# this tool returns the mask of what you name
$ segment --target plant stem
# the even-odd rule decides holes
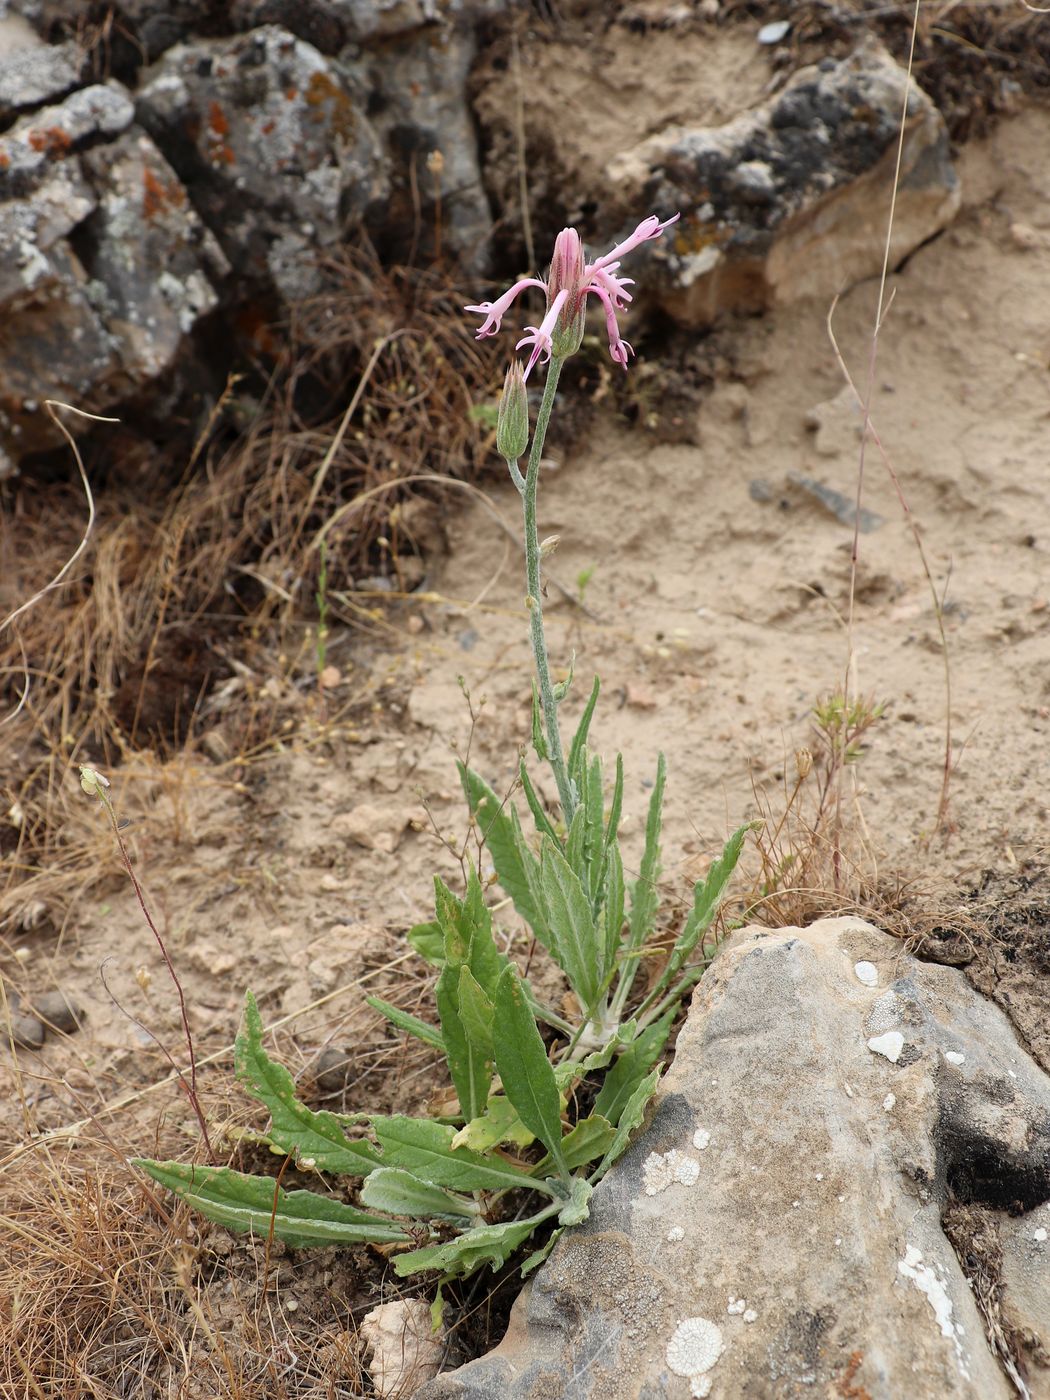
[[[551,358],[533,438],[523,490],[519,487],[523,499],[528,605],[530,613],[530,633],[546,732],[548,760],[556,781],[565,824],[570,827],[576,808],[576,797],[566,764],[557,715],[558,704],[552,683],[543,621],[539,538],[537,524],[537,492],[541,457],[563,362],[557,358]]]

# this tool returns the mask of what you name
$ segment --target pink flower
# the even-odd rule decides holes
[[[582,340],[586,296],[594,294],[604,307],[611,358],[626,369],[633,348],[620,335],[616,314],[632,302],[631,294],[625,289],[634,282],[617,274],[621,258],[643,243],[656,238],[680,217],[678,213],[663,222],[654,214],[641,222],[630,236],[592,264],[585,263],[582,241],[575,229],[565,228],[558,236],[546,280],[531,278],[519,280],[496,301],[463,308],[484,318],[475,336],[479,340],[499,331],[502,318],[521,292],[530,287],[540,287],[546,292],[548,311],[540,327],[529,327],[517,348],[531,345],[531,355],[525,371],[526,376],[538,360],[545,364],[553,354],[563,357],[576,352]]]

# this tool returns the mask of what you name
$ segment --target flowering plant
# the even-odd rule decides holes
[[[472,869],[461,897],[437,878],[435,919],[410,931],[410,942],[436,969],[437,1026],[374,996],[367,1000],[397,1027],[444,1054],[457,1098],[456,1113],[439,1119],[314,1112],[297,1098],[290,1074],[266,1055],[259,1012],[250,994],[236,1056],[239,1077],[272,1115],[265,1141],[303,1169],[361,1178],[360,1206],[220,1167],[142,1161],[145,1171],[215,1221],[304,1245],[370,1241],[394,1246],[393,1267],[400,1276],[433,1269],[444,1278],[501,1266],[548,1222],[554,1231],[523,1260],[523,1274],[545,1258],[558,1234],[588,1217],[590,1194],[639,1126],[660,1074],[659,1058],[683,999],[704,971],[709,935],[748,829],[738,829],[700,883],[670,951],[652,941],[659,914],[660,836],[666,764],[659,757],[637,877],[627,881],[618,839],[624,789],[623,759],[617,756],[611,793],[607,793],[601,759],[586,746],[600,687],[596,678],[566,754],[558,716],[573,676],[553,682],[544,630],[537,504],[539,465],[562,365],[582,342],[586,297],[595,295],[605,311],[611,356],[625,367],[632,348],[620,336],[616,315],[630,300],[619,259],[669,226],[678,215],[664,221],[650,216],[607,255],[588,265],[576,230],[560,233],[547,277],[520,280],[497,300],[465,308],[484,317],[477,337],[494,335],[515,297],[531,286],[546,292],[547,314],[516,345],[531,350],[527,364],[515,359],[507,373],[497,426],[497,444],[523,502],[528,614],[534,663],[532,744],[539,761],[548,763],[557,786],[559,811],[544,806],[522,758],[518,774],[534,832],[527,837],[514,803],[501,799],[481,775],[460,763],[460,782],[500,883],[523,922],[561,970],[572,993],[555,1008],[543,1002],[497,940],[479,873]],[[525,473],[518,466],[531,438],[526,379],[538,362],[547,373]],[[511,1212],[511,1199],[531,1203]]]

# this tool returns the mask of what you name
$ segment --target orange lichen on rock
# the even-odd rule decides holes
[[[51,155],[64,155],[69,151],[72,145],[72,139],[66,131],[58,127],[53,127],[42,130],[34,129],[28,133],[28,142],[34,151],[41,152]]]

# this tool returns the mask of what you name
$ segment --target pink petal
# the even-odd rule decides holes
[[[610,296],[603,287],[594,284],[587,289],[598,296],[604,307],[610,354],[614,362],[622,365],[626,372],[629,355],[634,353],[632,346],[621,338],[616,317],[616,308]]]
[[[588,267],[585,274],[588,280],[598,271],[607,267],[613,262],[646,241],[659,237],[663,230],[678,220],[681,215],[677,213],[668,220],[661,222],[655,214],[642,221],[628,238],[616,246],[607,254]]]
[[[519,295],[528,287],[537,287],[546,291],[546,284],[539,279],[529,278],[520,280],[494,302],[488,302],[462,307],[465,311],[480,315],[485,318],[476,332],[475,338],[479,340],[495,334],[500,330],[502,318]]]
[[[516,350],[531,344],[532,352],[524,372],[526,380],[537,359],[545,364],[549,361],[552,349],[551,337],[562,308],[570,293],[564,289],[557,293],[540,327],[526,327],[526,333],[516,346]]]
[[[622,311],[633,299],[632,295],[624,289],[629,285],[634,285],[634,279],[617,277],[614,273],[619,264],[615,263],[608,267],[602,268],[593,273],[591,280],[594,284],[603,288],[608,292],[616,309]]]

